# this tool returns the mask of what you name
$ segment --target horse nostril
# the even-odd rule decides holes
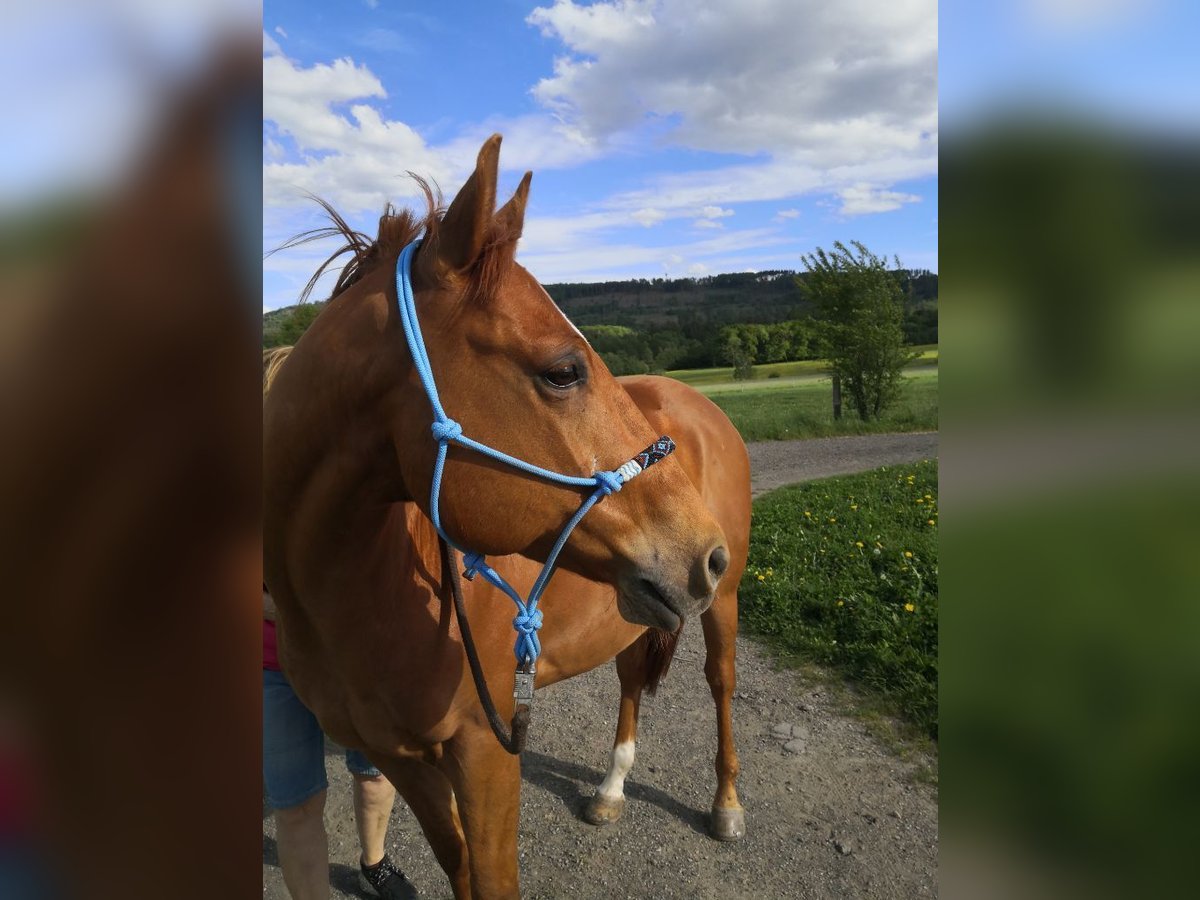
[[[717,546],[710,554],[708,561],[708,570],[714,579],[719,579],[723,576],[727,569],[729,564],[729,555],[727,549],[723,546]]]

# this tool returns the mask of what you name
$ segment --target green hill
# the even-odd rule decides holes
[[[629,329],[649,340],[687,348],[669,362],[673,366],[704,366],[722,363],[712,358],[717,336],[723,326],[734,324],[775,324],[809,318],[810,308],[796,279],[804,274],[785,270],[750,273],[732,273],[696,278],[666,279],[662,278],[590,283],[545,284],[546,291],[575,324],[588,328],[589,338],[597,337],[596,327],[611,326],[602,332],[607,338],[630,338]],[[901,270],[897,273],[908,297],[905,327],[910,344],[936,344],[938,275],[924,270]],[[263,316],[263,345],[267,347],[294,342],[323,307],[323,303],[312,303],[268,312]]]

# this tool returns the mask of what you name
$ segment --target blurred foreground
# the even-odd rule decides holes
[[[4,898],[233,897],[258,895],[259,720],[260,437],[258,340],[261,221],[261,89],[258,9],[238,10],[231,5],[48,4],[35,10],[5,11],[3,71],[14,95],[4,100],[12,129],[0,158],[0,416],[5,426],[0,466],[0,893]]]
[[[1197,826],[1200,673],[1196,503],[1200,500],[1200,139],[1194,116],[1196,63],[1168,55],[1173,30],[1195,35],[1178,17],[1196,19],[1194,7],[1167,3],[1073,6],[1081,23],[1031,35],[1008,53],[989,45],[985,55],[1007,56],[1009,68],[988,75],[991,98],[948,124],[942,159],[942,532],[941,687],[942,885],[948,897],[1172,897],[1190,889],[1184,870],[1200,830]],[[1108,68],[1124,100],[1101,75],[1070,86],[1063,61],[1085,73],[1094,56]],[[1105,26],[1101,6],[1116,18]]]

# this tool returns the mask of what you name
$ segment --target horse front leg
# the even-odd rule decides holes
[[[584,810],[585,820],[594,825],[610,824],[619,820],[625,808],[624,783],[635,761],[637,728],[640,702],[646,680],[649,631],[616,656],[621,695],[617,728],[608,771],[602,783]]]
[[[485,722],[461,728],[458,734],[444,745],[445,751],[439,764],[449,778],[454,790],[468,848],[473,900],[497,900],[520,897],[517,845],[521,784],[519,759],[505,751]]]
[[[380,756],[368,753],[368,758],[392,783],[407,803],[420,824],[434,854],[449,879],[455,900],[472,900],[468,849],[450,781],[436,766],[417,760]]]
[[[735,582],[727,594],[719,594],[710,608],[701,617],[706,647],[705,672],[716,707],[718,731],[718,749],[715,765],[718,783],[712,809],[710,834],[721,841],[741,840],[745,833],[745,815],[736,791],[739,763],[733,736],[731,700],[736,684],[737,593]]]

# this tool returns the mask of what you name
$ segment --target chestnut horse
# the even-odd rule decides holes
[[[362,749],[396,786],[415,813],[458,898],[518,896],[516,839],[521,769],[492,734],[469,673],[428,504],[437,443],[430,436],[431,410],[402,333],[394,276],[399,251],[425,232],[411,267],[416,307],[442,401],[472,436],[541,467],[582,476],[620,464],[664,432],[675,435],[681,449],[593,508],[563,549],[553,591],[541,602],[547,625],[536,673],[539,688],[592,668],[632,645],[649,626],[675,633],[690,616],[705,614],[717,595],[731,599],[745,563],[749,513],[748,468],[741,439],[715,407],[685,387],[655,378],[621,386],[533,278],[514,261],[531,176],[527,173],[510,202],[495,212],[499,135],[484,143],[474,172],[441,219],[432,203],[423,221],[407,213],[385,213],[375,242],[352,236],[353,258],[343,271],[330,302],[279,369],[264,407],[264,566],[278,610],[280,661],[299,696],[339,744]],[[543,482],[459,447],[450,447],[441,494],[441,522],[456,543],[486,554],[525,597],[562,524],[575,510],[579,492]],[[512,710],[511,603],[481,579],[468,587],[466,602],[487,685],[504,713]],[[732,623],[714,615],[703,620],[710,647],[723,644],[728,665],[712,666],[713,693],[725,696],[729,778],[722,809],[737,809],[727,698],[732,689]],[[636,697],[622,701],[623,720],[636,716]],[[623,653],[627,672],[637,660],[637,649]]]

